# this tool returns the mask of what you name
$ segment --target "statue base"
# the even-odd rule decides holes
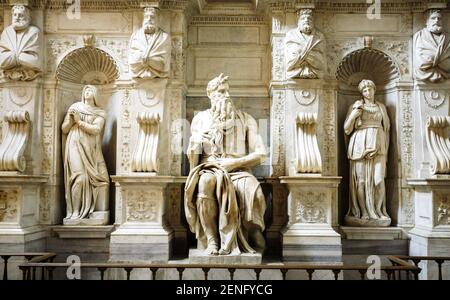
[[[364,219],[358,218],[351,216],[345,216],[345,219],[344,219],[346,226],[361,227],[386,227],[390,226],[391,222],[391,218],[381,219]]]
[[[204,250],[198,249],[190,249],[189,254],[189,264],[226,264],[230,265],[235,264],[248,264],[252,265],[257,264],[262,264],[262,253],[246,253],[223,255],[208,255],[204,254]]]
[[[409,255],[413,256],[448,256],[450,245],[450,213],[448,208],[450,207],[450,176],[435,176],[423,179],[408,179],[407,184],[414,187],[415,215],[415,227],[408,232],[410,239]],[[437,264],[433,261],[423,261],[418,266],[423,269],[419,275],[419,279],[428,280],[438,279]],[[443,278],[449,278],[450,272],[447,268],[443,268]]]
[[[107,225],[109,222],[109,211],[98,211],[90,214],[89,218],[85,219],[74,219],[64,218],[63,223],[64,225],[73,226],[96,226]]]

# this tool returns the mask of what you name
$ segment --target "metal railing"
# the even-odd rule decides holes
[[[438,270],[438,280],[443,280],[442,267],[442,265],[446,262],[450,262],[450,257],[446,257],[428,256],[397,256],[395,257],[403,261],[412,261],[417,268],[419,264],[422,261],[433,261],[437,264]]]
[[[250,265],[202,264],[156,264],[152,263],[148,264],[128,263],[81,263],[76,266],[82,269],[93,269],[98,271],[100,280],[105,280],[105,272],[109,269],[121,269],[125,271],[127,280],[130,280],[133,270],[138,269],[146,269],[150,271],[152,275],[152,279],[155,280],[158,270],[177,269],[179,280],[183,280],[183,274],[185,270],[192,269],[199,269],[203,271],[204,279],[208,281],[208,275],[211,270],[227,270],[229,274],[229,279],[233,281],[236,270],[253,270],[255,275],[255,280],[260,280],[260,275],[263,270],[280,270],[283,280],[286,280],[288,272],[302,270],[306,272],[309,280],[313,280],[313,272],[327,270],[332,272],[335,280],[338,280],[341,272],[348,271],[355,271],[359,272],[361,280],[365,280],[369,265],[330,265],[290,264],[270,265],[264,264]],[[398,257],[390,256],[388,258],[392,264],[391,266],[381,266],[380,270],[386,274],[388,280],[402,280],[402,272],[406,274],[405,279],[411,279],[418,280],[418,276],[421,270],[419,267],[404,260]],[[53,263],[38,261],[30,261],[19,265],[24,280],[36,280],[36,272],[39,268],[42,274],[41,279],[45,279],[52,280],[54,271],[59,268],[66,269],[72,266],[70,263]]]
[[[56,256],[56,253],[41,253],[37,252],[35,253],[0,253],[0,256],[2,260],[4,265],[3,272],[3,277],[2,275],[3,280],[8,280],[8,262],[11,257],[23,257],[27,260],[26,261],[31,263],[34,262],[47,262],[50,261],[51,263]]]

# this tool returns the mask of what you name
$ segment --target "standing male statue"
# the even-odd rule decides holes
[[[325,47],[325,39],[323,34],[314,27],[312,11],[311,9],[301,9],[299,13],[298,27],[288,32],[285,39],[286,73],[288,79],[300,78],[303,79],[313,79],[322,78],[326,68]]]
[[[43,67],[43,62],[41,52],[41,35],[38,27],[30,25],[31,21],[30,11],[26,6],[20,5],[15,5],[12,9],[12,24],[5,29],[1,34],[0,47],[0,67],[3,71],[5,77],[12,80],[21,80],[26,81],[33,80],[41,74]]]
[[[169,75],[171,51],[171,40],[169,34],[163,31],[159,26],[159,8],[155,7],[146,7],[144,10],[143,26],[133,34],[130,41],[129,60],[130,69],[133,78],[141,78],[145,79],[156,78],[167,78]]]
[[[414,34],[413,40],[414,46],[414,78],[421,81],[426,81],[434,83],[442,82],[450,77],[450,38],[443,28],[442,17],[441,13],[436,10],[430,12],[427,21],[426,28],[423,29]]]
[[[209,82],[207,88],[207,94],[211,102],[211,108],[198,113],[193,119],[191,128],[192,134],[189,143],[188,153],[191,169],[186,183],[185,194],[185,214],[191,230],[196,234],[199,248],[205,250],[206,255],[217,255],[238,254],[242,252],[263,252],[266,243],[262,234],[264,228],[264,215],[266,207],[265,197],[258,181],[251,173],[251,168],[261,164],[266,158],[267,153],[262,138],[259,134],[256,120],[248,114],[236,109],[230,97],[229,92],[228,78],[222,74]]]

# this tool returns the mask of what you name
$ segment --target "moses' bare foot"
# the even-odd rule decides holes
[[[207,248],[204,253],[206,254],[204,255],[218,255],[219,253],[217,245],[213,244],[209,244]]]

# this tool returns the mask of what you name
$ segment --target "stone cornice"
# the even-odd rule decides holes
[[[354,1],[339,1],[309,0],[268,0],[268,8],[273,13],[295,12],[301,7],[313,7],[319,11],[346,12],[365,12],[371,5],[362,0],[356,4]],[[422,1],[410,0],[383,0],[381,3],[381,13],[410,12],[421,12],[431,8],[446,8],[448,5],[446,0],[428,0]]]

